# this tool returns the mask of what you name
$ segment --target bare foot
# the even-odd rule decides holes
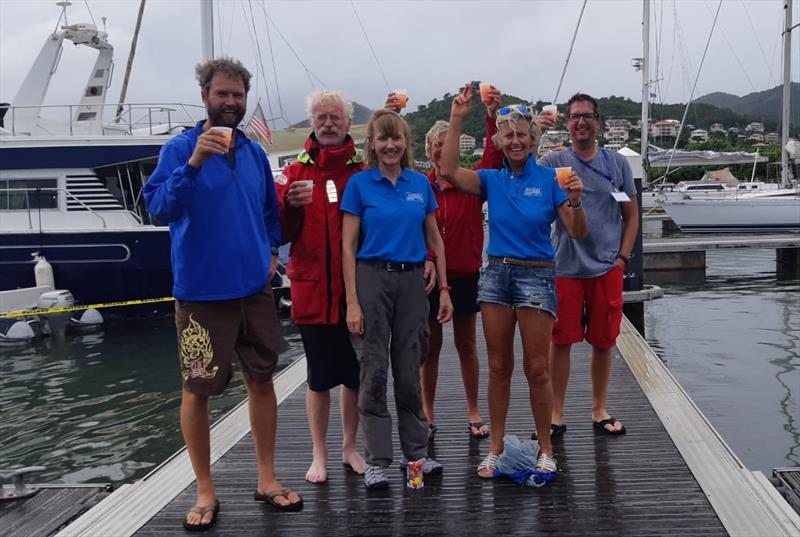
[[[366,472],[366,464],[364,460],[360,454],[357,451],[353,450],[351,451],[343,452],[342,456],[343,464],[348,467],[357,474],[362,475]]]
[[[310,466],[305,476],[305,480],[311,483],[320,484],[327,482],[327,477],[326,462],[315,459]]]

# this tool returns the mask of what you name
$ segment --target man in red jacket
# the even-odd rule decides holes
[[[345,322],[341,248],[342,214],[339,210],[339,204],[349,177],[365,167],[349,134],[354,106],[338,91],[323,90],[312,93],[307,100],[307,110],[313,131],[305,142],[305,151],[276,178],[279,201],[283,243],[292,242],[286,274],[291,279],[292,319],[301,332],[308,366],[306,405],[313,446],[313,460],[304,479],[312,483],[324,483],[327,479],[327,451],[326,440],[330,409],[330,389],[340,385],[340,408],[343,431],[342,460],[345,467],[361,475],[365,469],[364,460],[356,449],[356,433],[358,425],[358,405],[359,368]]]

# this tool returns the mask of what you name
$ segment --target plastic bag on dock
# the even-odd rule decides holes
[[[505,435],[503,439],[504,443],[504,450],[498,460],[495,476],[508,478],[523,486],[529,486],[540,487],[556,478],[556,472],[544,472],[536,470],[536,462],[540,449],[537,441],[533,440],[522,441],[515,435]]]

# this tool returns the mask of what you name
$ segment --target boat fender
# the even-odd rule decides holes
[[[82,313],[77,322],[82,326],[86,327],[91,326],[96,326],[102,324],[104,320],[102,315],[98,310],[93,308],[89,308]]]
[[[33,254],[36,263],[34,267],[34,271],[36,286],[46,286],[51,289],[55,289],[54,275],[52,267],[45,257],[37,252]]]
[[[3,340],[11,342],[26,342],[35,338],[35,331],[24,321],[17,321],[9,327],[8,331],[0,336]]]

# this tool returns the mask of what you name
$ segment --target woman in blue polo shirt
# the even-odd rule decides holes
[[[447,285],[444,250],[434,215],[437,206],[431,186],[425,176],[411,169],[410,130],[405,121],[395,112],[383,110],[374,113],[367,126],[368,169],[352,176],[345,190],[340,208],[344,212],[342,234],[342,257],[347,309],[346,318],[360,367],[359,407],[364,438],[366,463],[365,484],[370,489],[388,487],[385,469],[393,462],[392,419],[387,408],[386,395],[389,366],[391,362],[402,454],[409,461],[425,460],[423,470],[425,474],[441,473],[442,465],[427,457],[428,425],[422,408],[419,368],[427,347],[428,331],[428,304],[423,276],[423,267],[429,247],[436,255],[436,266],[441,296],[438,319],[442,324],[450,319],[453,310]]]
[[[531,151],[536,145],[540,133],[531,110],[522,104],[499,109],[496,120],[497,132],[493,141],[505,154],[505,167],[500,170],[471,170],[458,167],[458,143],[464,116],[471,110],[472,92],[468,83],[464,90],[453,100],[449,130],[444,145],[440,171],[443,177],[462,191],[485,196],[488,204],[489,228],[488,262],[481,270],[478,295],[489,363],[488,399],[490,418],[493,429],[490,452],[477,469],[480,477],[493,478],[502,447],[510,395],[510,383],[514,365],[513,342],[515,324],[519,324],[523,348],[523,367],[529,385],[531,409],[535,420],[541,450],[536,465],[540,471],[555,472],[557,468],[550,439],[550,423],[552,407],[552,389],[549,376],[548,357],[549,345],[556,309],[554,286],[554,252],[550,237],[550,225],[558,217],[571,237],[580,238],[586,235],[586,216],[581,206],[582,182],[574,174],[562,190],[555,179],[555,170],[538,166]]]

